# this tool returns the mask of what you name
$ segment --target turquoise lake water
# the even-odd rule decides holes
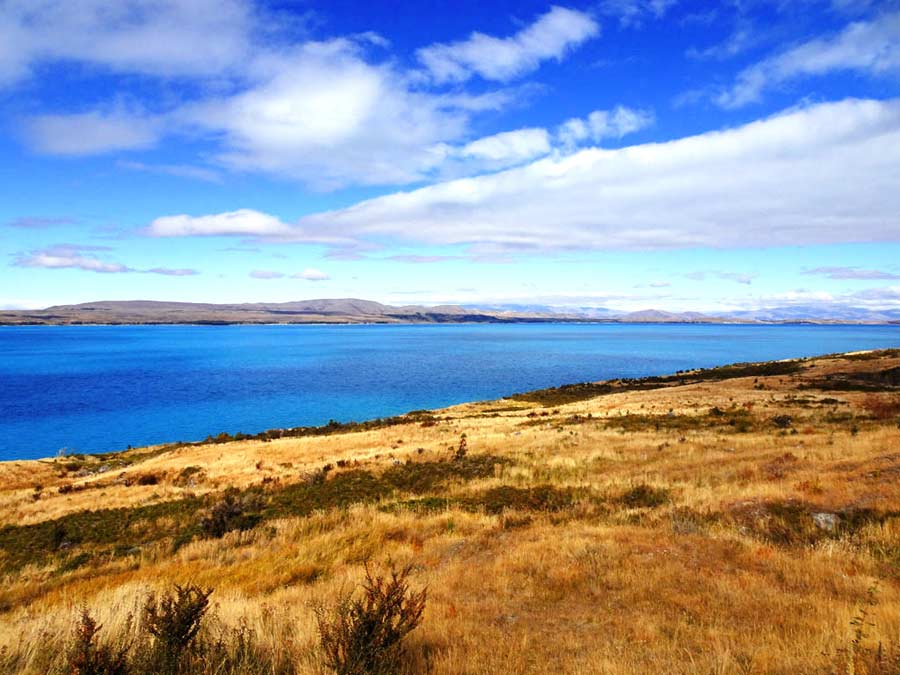
[[[484,325],[346,326],[97,326],[0,328],[0,460],[52,456],[65,447],[69,452],[99,452],[164,442],[199,439],[222,431],[253,433],[272,428],[366,419],[468,401],[490,399],[530,389],[591,380],[664,374],[683,369],[874,348],[900,347],[900,326],[749,326],[731,325],[490,324]]]

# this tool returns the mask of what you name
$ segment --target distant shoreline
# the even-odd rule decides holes
[[[677,325],[744,326],[863,326],[900,327],[900,321],[889,321],[805,320],[762,321],[758,320],[666,321],[651,321],[604,319],[575,319],[557,318],[538,319],[527,319],[452,321],[299,321],[292,322],[214,321],[71,322],[20,322],[16,323],[0,320],[0,329],[26,327],[83,327],[180,326],[211,327],[246,326],[272,327],[277,326],[394,326],[509,325],[553,324],[566,325],[621,325],[625,326],[648,325],[672,326]]]
[[[477,305],[395,306],[357,298],[337,298],[288,302],[219,304],[138,300],[124,301],[100,301],[30,310],[0,310],[0,325],[333,325],[356,324],[372,325],[457,324],[524,324],[535,323],[741,325],[900,325],[900,310],[873,310],[849,307],[823,308],[794,307],[772,308],[750,312],[712,313],[650,309],[628,312],[599,308],[564,308],[533,304]]]

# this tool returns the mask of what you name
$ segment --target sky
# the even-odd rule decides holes
[[[900,0],[603,0],[554,4],[527,0],[356,1],[164,0],[0,0],[0,308],[34,308],[90,301],[140,299],[203,302],[276,302],[318,298],[358,297],[395,304],[525,304],[629,310],[730,311],[792,306],[900,308]]]

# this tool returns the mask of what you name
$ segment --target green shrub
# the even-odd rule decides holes
[[[326,655],[326,664],[339,675],[394,675],[402,670],[404,654],[403,639],[420,624],[425,607],[427,591],[411,592],[407,581],[411,568],[406,567],[399,571],[392,570],[389,577],[373,577],[367,564],[365,581],[362,588],[362,597],[354,599],[351,594],[342,598],[332,613],[326,613],[321,607],[318,612],[319,639]]]

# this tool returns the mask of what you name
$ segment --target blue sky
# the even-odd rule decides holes
[[[538,2],[268,2],[243,0],[0,0],[0,307],[36,307],[106,298],[233,302],[353,296],[396,303],[531,303],[618,309],[731,310],[798,305],[900,308],[900,2],[853,0],[610,0],[557,4]]]

